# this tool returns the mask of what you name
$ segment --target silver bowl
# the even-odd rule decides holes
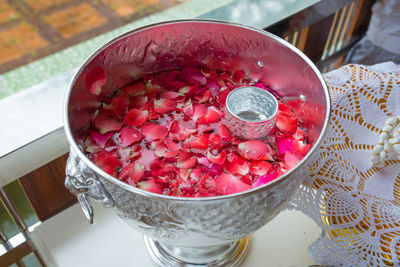
[[[122,35],[107,43],[88,58],[74,76],[65,97],[64,123],[67,138],[70,144],[70,156],[67,164],[65,185],[76,195],[89,222],[93,222],[93,212],[90,199],[103,202],[106,207],[112,207],[116,214],[137,230],[144,234],[146,247],[155,264],[161,266],[238,266],[243,259],[249,247],[250,234],[260,228],[282,211],[301,181],[326,131],[330,110],[330,99],[326,85],[320,73],[311,61],[297,49],[283,40],[265,31],[233,23],[205,20],[184,20],[160,23],[137,29]],[[89,160],[81,149],[87,135],[86,131],[91,119],[91,114],[96,108],[101,95],[91,94],[85,86],[85,81],[90,73],[104,69],[105,81],[102,87],[102,94],[109,94],[139,78],[144,74],[188,66],[203,66],[232,72],[238,69],[244,69],[250,78],[261,81],[270,86],[288,102],[296,103],[293,107],[309,134],[308,140],[313,147],[297,166],[275,180],[252,190],[224,196],[197,198],[174,197],[156,194],[133,187],[107,174]]]

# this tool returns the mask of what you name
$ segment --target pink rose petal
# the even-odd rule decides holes
[[[147,110],[131,109],[126,115],[124,121],[125,124],[128,125],[136,127],[140,127],[142,125],[147,121],[148,117],[149,114]]]
[[[258,160],[262,158],[268,151],[268,149],[267,145],[263,142],[259,140],[250,140],[241,143],[238,145],[239,151],[240,154],[247,159],[254,160]]]
[[[114,133],[113,132],[109,132],[105,134],[101,134],[101,133],[95,131],[91,131],[90,133],[90,137],[96,142],[96,144],[102,148],[104,148],[108,140],[112,137]]]
[[[274,173],[270,174],[266,174],[259,177],[252,185],[253,188],[257,187],[272,181],[276,179],[278,177],[278,173]]]
[[[252,187],[238,179],[234,176],[230,174],[224,173],[220,175],[219,175],[215,181],[216,189],[219,194],[225,195],[232,194],[244,191],[250,190]]]

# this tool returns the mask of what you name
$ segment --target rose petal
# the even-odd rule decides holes
[[[123,180],[127,180],[129,179],[135,182],[138,182],[143,177],[145,170],[145,166],[142,164],[138,162],[133,162],[135,163],[128,163],[121,171],[118,177],[119,179]]]
[[[264,175],[268,173],[272,166],[271,164],[266,161],[252,161],[250,167],[250,173],[254,174],[255,175]]]
[[[304,157],[308,152],[310,150],[310,146],[309,144],[305,144],[303,141],[295,140],[297,139],[293,140],[293,144],[291,148],[291,151],[294,153]]]
[[[161,98],[168,99],[170,100],[175,99],[181,96],[179,93],[172,91],[164,90],[160,95]]]
[[[93,94],[98,95],[100,94],[102,88],[106,82],[106,76],[105,72],[103,68],[99,66],[97,66],[90,70],[86,75],[85,80],[85,84],[88,91]]]
[[[284,133],[292,134],[295,133],[296,129],[297,129],[298,119],[295,117],[291,117],[285,113],[279,112],[276,117],[276,125],[278,129]]]
[[[122,90],[128,94],[128,95],[133,96],[143,95],[145,92],[145,85],[143,81],[141,80],[133,84],[122,89]]]
[[[285,153],[284,158],[285,166],[287,170],[289,170],[296,166],[302,159],[303,157],[290,151],[289,151]]]
[[[249,163],[237,155],[232,153],[232,154],[228,156],[225,162],[224,166],[224,170],[229,173],[234,174],[246,175],[249,171],[250,168]]]
[[[241,83],[244,76],[245,75],[245,71],[240,69],[241,70],[236,70],[232,75],[232,79],[236,84],[240,84]]]
[[[136,109],[140,109],[147,101],[148,103],[148,97],[146,96],[135,96],[129,101],[128,108],[129,110]]]
[[[144,125],[141,129],[143,135],[146,140],[151,141],[163,139],[168,135],[168,130],[166,127],[159,125],[151,123]]]
[[[208,138],[206,136],[202,135],[198,136],[195,136],[197,137],[192,136],[190,142],[189,140],[189,144],[190,148],[198,149],[202,150],[208,148],[209,142]]]
[[[149,114],[147,110],[131,109],[126,115],[124,121],[125,124],[128,125],[136,127],[140,127],[142,125],[147,121],[148,117]]]
[[[128,100],[127,96],[120,95],[116,95],[112,100],[112,101],[109,105],[103,104],[103,108],[106,110],[110,110],[114,112],[117,115],[121,115],[126,113]]]
[[[258,160],[262,158],[268,151],[268,149],[267,145],[263,142],[259,140],[251,140],[240,143],[238,146],[239,151],[240,155],[241,155],[247,159],[254,160]]]
[[[192,119],[195,121],[197,121],[200,117],[204,117],[207,113],[207,109],[204,105],[196,103],[194,103],[193,106],[193,114]]]
[[[226,159],[226,152],[224,151],[218,152],[217,150],[215,153],[211,153],[214,151],[208,151],[207,155],[207,159],[211,162],[215,164],[222,165],[223,165]]]
[[[138,142],[142,139],[142,135],[138,129],[128,126],[121,129],[119,137],[121,141],[121,145],[125,147]]]
[[[173,100],[162,98],[158,100],[155,100],[154,103],[154,109],[157,113],[162,114],[169,113],[175,110],[176,110],[176,102]]]
[[[118,170],[122,165],[119,159],[113,154],[108,152],[104,152],[96,155],[93,161],[93,163],[99,167],[104,171],[109,174],[113,176],[116,176]]]
[[[154,193],[161,194],[163,193],[165,187],[161,184],[154,182],[155,181],[151,179],[149,180],[142,181],[138,183],[138,188],[139,188],[146,191]]]
[[[272,181],[276,179],[278,177],[278,173],[276,172],[271,174],[266,174],[259,177],[258,178],[252,185],[253,188],[257,187]]]
[[[226,142],[230,142],[232,138],[232,137],[227,127],[223,124],[219,124],[218,126],[217,124],[216,130],[217,134],[221,137],[222,141]]]
[[[293,139],[289,138],[285,138],[277,137],[275,139],[275,143],[279,154],[283,154],[291,149],[293,143]]]
[[[186,81],[196,81],[203,85],[206,84],[207,80],[206,78],[198,68],[197,68],[186,67],[182,69],[179,76],[181,80]]]
[[[221,113],[219,109],[213,106],[211,106],[207,108],[207,113],[202,117],[201,117],[196,121],[200,124],[209,124],[218,122],[221,118]]]
[[[119,121],[115,116],[114,113],[107,111],[101,111],[95,119],[94,123],[96,128],[98,129],[101,134],[104,134],[110,131],[114,131],[118,130],[122,127],[123,123],[124,122]]]
[[[231,174],[224,173],[220,175],[219,175],[215,181],[217,193],[224,195],[232,194],[244,191],[249,190],[253,187],[249,185],[245,183],[244,183]]]
[[[197,161],[195,157],[193,157],[191,153],[184,151],[182,151],[179,155],[176,167],[181,168],[187,169],[192,168],[196,165],[196,161]]]
[[[184,140],[196,132],[196,130],[195,129],[191,129],[183,126],[176,121],[173,121],[169,128],[169,137],[174,140]]]
[[[96,142],[96,144],[102,148],[104,148],[108,140],[112,137],[114,133],[113,132],[109,132],[105,134],[101,134],[101,133],[94,131],[92,131],[89,133],[91,138]]]

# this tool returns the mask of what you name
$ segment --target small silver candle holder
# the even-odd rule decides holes
[[[245,139],[261,139],[270,133],[275,124],[275,119],[278,109],[278,101],[272,94],[265,90],[254,86],[238,87],[228,94],[226,101],[224,123],[235,136]]]

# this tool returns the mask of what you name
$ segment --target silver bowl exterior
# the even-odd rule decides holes
[[[326,85],[320,73],[310,60],[294,47],[270,33],[249,27],[227,22],[204,20],[184,20],[160,23],[137,29],[127,33],[109,42],[90,56],[74,76],[68,89],[65,100],[64,120],[66,135],[71,147],[66,173],[66,186],[76,194],[87,217],[93,221],[93,210],[90,203],[91,199],[103,202],[105,206],[112,207],[116,214],[137,230],[147,236],[171,246],[198,248],[223,244],[243,238],[260,228],[282,211],[308,170],[308,164],[318,155],[317,150],[328,125],[330,109],[330,99]],[[274,181],[248,191],[225,196],[198,198],[183,198],[160,195],[138,189],[113,178],[91,162],[81,149],[85,140],[92,113],[97,108],[102,96],[107,95],[139,78],[144,74],[179,68],[184,66],[203,66],[232,72],[238,69],[244,69],[249,77],[263,82],[275,90],[289,103],[295,99],[297,104],[293,107],[307,129],[312,148],[303,160],[294,168]],[[107,78],[100,95],[90,94],[85,85],[86,76],[97,67],[103,68]],[[299,102],[299,95],[303,101]]]

